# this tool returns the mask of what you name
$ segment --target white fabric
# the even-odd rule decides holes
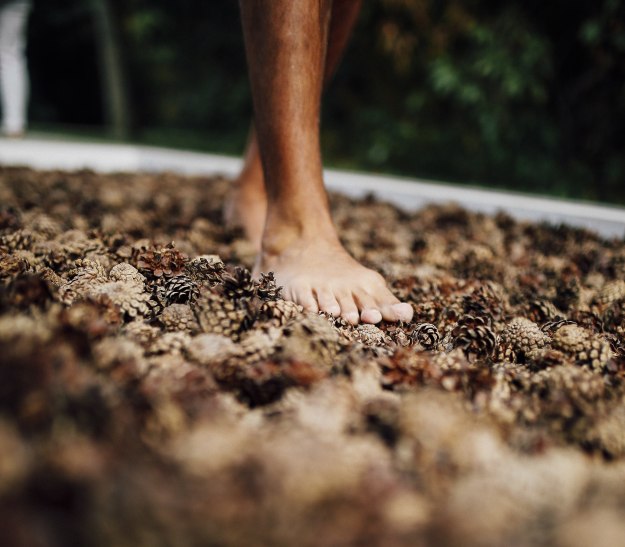
[[[2,131],[7,134],[18,134],[24,131],[26,126],[26,113],[29,89],[29,83],[25,53],[27,21],[31,6],[30,1],[22,0],[14,0],[0,7],[0,92],[2,111]]]

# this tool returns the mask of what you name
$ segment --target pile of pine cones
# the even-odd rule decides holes
[[[148,175],[43,172],[0,167],[0,545],[264,545],[268,544],[467,545],[616,545],[625,532],[625,240],[605,240],[585,230],[518,222],[503,214],[484,216],[453,206],[434,206],[409,214],[383,202],[332,196],[333,214],[344,244],[359,261],[382,272],[396,295],[416,310],[412,324],[350,325],[341,319],[306,312],[283,298],[272,274],[252,280],[250,247],[220,221],[227,180]]]

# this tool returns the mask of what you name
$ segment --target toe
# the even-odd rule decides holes
[[[411,321],[413,314],[413,310],[410,304],[397,302],[397,303],[388,304],[380,307],[383,318],[387,321],[395,322],[400,321],[407,322]]]
[[[363,323],[375,324],[379,323],[382,319],[382,315],[380,311],[376,309],[370,308],[366,308],[361,311],[360,317]]]
[[[365,293],[354,293],[354,299],[360,311],[360,318],[363,323],[367,323],[374,324],[379,323],[382,319],[382,315],[376,303],[374,298]]]
[[[392,306],[394,310],[398,316],[399,320],[405,322],[411,322],[414,312],[414,311],[411,305],[407,303],[397,303]]]
[[[293,291],[293,299],[296,303],[301,305],[306,311],[315,313],[319,311],[319,307],[311,289],[307,288],[303,288],[301,289]]]
[[[336,298],[332,292],[325,290],[317,290],[316,294],[318,305],[320,310],[330,314],[336,317],[341,314],[341,308]]]
[[[352,324],[358,324],[360,316],[355,301],[351,295],[346,295],[346,296],[338,298],[338,302],[340,306],[341,312],[341,316],[347,321]]]
[[[410,304],[399,302],[396,298],[394,302],[387,302],[377,307],[380,310],[385,321],[395,322],[399,321],[408,322],[412,319],[413,314],[413,310]]]

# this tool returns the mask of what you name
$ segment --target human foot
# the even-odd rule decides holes
[[[411,321],[413,314],[412,307],[406,303],[401,303],[390,291],[381,275],[374,271],[366,268],[353,259],[338,242],[330,238],[316,238],[312,240],[298,239],[292,240],[278,252],[265,249],[259,255],[255,269],[255,276],[271,271],[275,274],[277,284],[283,287],[284,297],[301,305],[308,311],[323,311],[335,316],[340,316],[352,324],[356,324],[360,322],[374,324],[384,319],[388,321]]]
[[[265,220],[267,208],[267,197],[261,181],[260,185],[255,185],[248,183],[242,183],[240,179],[232,184],[224,204],[223,215],[225,223],[228,228],[242,228],[244,232],[245,236],[258,253],[261,248],[261,241]]]

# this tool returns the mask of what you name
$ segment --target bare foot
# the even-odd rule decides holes
[[[261,250],[261,241],[265,220],[267,208],[267,199],[261,178],[260,185],[244,183],[240,179],[233,183],[225,200],[223,214],[226,226],[230,228],[242,228],[246,237],[257,252]]]
[[[340,316],[352,324],[361,322],[375,324],[384,319],[388,321],[411,321],[413,314],[412,307],[406,303],[401,303],[388,289],[383,278],[380,274],[361,265],[347,253],[337,240],[331,237],[320,238],[316,237],[311,239],[303,238],[292,239],[286,246],[276,252],[267,251],[267,244],[257,259],[254,275],[271,271],[275,273],[277,284],[283,287],[284,297],[301,305],[307,310],[315,312],[320,310],[336,316]]]

